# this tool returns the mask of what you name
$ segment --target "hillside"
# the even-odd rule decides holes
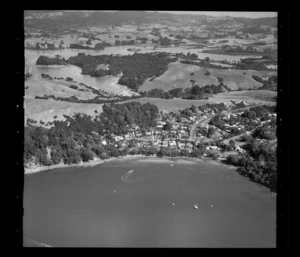
[[[260,83],[252,78],[253,75],[260,76],[270,76],[276,73],[275,72],[261,71],[227,70],[207,68],[186,64],[178,63],[170,63],[166,72],[162,75],[156,78],[152,81],[148,80],[141,86],[140,91],[145,91],[150,90],[156,88],[160,88],[166,91],[179,87],[185,88],[189,87],[193,84],[189,80],[195,80],[194,84],[197,85],[202,86],[214,84],[219,85],[218,78],[223,79],[223,83],[227,86],[232,90],[245,89],[252,89],[261,87],[263,83]],[[207,70],[211,74],[206,75]]]
[[[244,18],[222,17],[216,17],[205,15],[172,14],[155,12],[135,11],[102,12],[84,11],[25,11],[24,15],[25,19],[25,25],[34,27],[44,25],[74,26],[101,25],[105,24],[110,25],[120,25],[124,23],[129,24],[156,23],[170,22],[173,23],[191,23],[197,25],[202,25],[220,27],[228,26],[239,27],[243,26],[258,27],[265,25],[274,27],[277,26],[277,18],[262,18],[256,19]]]

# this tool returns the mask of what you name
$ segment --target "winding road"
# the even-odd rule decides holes
[[[202,120],[198,120],[193,124],[191,129],[190,132],[190,136],[189,141],[194,141],[196,136],[196,129],[199,125],[203,125],[208,123],[214,116],[211,116]]]

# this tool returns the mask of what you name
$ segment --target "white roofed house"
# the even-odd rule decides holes
[[[235,147],[235,151],[236,151],[240,153],[244,153],[245,151],[245,150],[238,146]]]
[[[170,146],[176,146],[176,141],[170,140],[169,143]]]
[[[124,139],[128,139],[127,140],[131,138],[133,136],[130,134],[125,134],[124,137]]]
[[[136,137],[141,137],[142,135],[141,131],[136,131],[135,133]]]
[[[113,136],[113,137],[116,142],[120,141],[124,139],[122,136]]]

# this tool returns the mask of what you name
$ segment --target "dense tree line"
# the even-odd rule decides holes
[[[241,156],[235,156],[231,155],[227,157],[227,162],[238,167],[237,171],[243,175],[247,176],[252,180],[263,185],[267,186],[272,191],[276,192],[277,188],[277,153],[276,149],[271,144],[267,143],[260,144],[256,140],[252,139],[249,143],[244,146],[244,149],[248,152]]]
[[[135,40],[115,40],[115,44],[116,46],[125,45],[134,45],[135,44]]]
[[[41,55],[42,56],[39,56],[36,62],[36,65],[66,65],[67,63],[67,62],[64,57],[63,59],[61,56],[49,57]]]
[[[257,89],[264,90],[268,90],[277,91],[277,75],[273,75],[275,76],[272,76],[266,80],[260,83],[264,83],[263,84],[260,88]]]
[[[218,86],[211,84],[213,85],[207,85],[203,87],[199,87],[198,85],[195,85],[190,88],[182,89],[184,88],[178,88],[172,89],[168,91],[164,91],[163,89],[159,89],[157,88],[147,91],[140,92],[141,96],[148,97],[156,98],[169,99],[178,98],[196,100],[204,99],[208,99],[208,96],[213,94],[217,94],[223,92],[224,92],[224,86],[222,85],[218,85]]]
[[[128,100],[141,98],[141,96],[137,95],[127,96],[123,96],[111,97],[114,99],[110,99],[110,98],[99,93],[99,95],[91,99],[79,99],[75,96],[74,95],[69,97],[58,97],[53,95],[35,96],[35,99],[41,99],[45,100],[52,99],[59,101],[71,102],[76,103],[83,103],[94,104],[113,103],[120,102]],[[107,99],[101,99],[98,97],[104,97]]]
[[[270,60],[266,58],[264,55],[261,59],[253,58],[249,58],[241,59],[241,61],[236,64],[235,67],[236,69],[247,70],[255,70],[259,71],[268,70],[267,66],[265,65],[274,64],[274,60]]]
[[[171,62],[173,62],[177,59],[173,58],[170,58],[168,53],[162,53],[152,54],[154,53],[138,54],[136,53],[132,55],[122,56],[106,55],[92,56],[83,54],[71,57],[68,60],[69,63],[78,66],[82,68],[82,74],[87,74],[92,76],[97,77],[108,75],[117,75],[123,73],[121,77],[118,82],[119,84],[124,85],[132,89],[137,90],[139,85],[143,84],[146,79],[155,76],[161,76],[167,69],[167,65]],[[104,71],[96,68],[100,64],[105,64],[109,65],[109,69]]]
[[[52,58],[44,56],[40,56],[37,60],[36,65],[61,65],[70,64],[78,66],[82,68],[82,74],[89,75],[95,77],[100,77],[110,75],[118,75],[122,73],[122,75],[118,82],[119,84],[124,85],[132,89],[137,91],[138,87],[148,78],[161,76],[167,69],[169,63],[176,61],[176,58],[171,58],[169,53],[153,53],[126,55],[128,56],[105,55],[93,56],[80,53],[76,56],[72,56],[67,60],[58,56]],[[109,69],[98,69],[99,64],[109,65]]]
[[[223,69],[231,69],[231,67],[226,67],[216,64],[215,64],[208,62],[201,60],[203,61],[198,61],[184,60],[180,60],[180,63],[187,64],[195,65],[198,66],[206,68],[210,68]]]
[[[24,163],[26,164],[34,160],[37,164],[44,165],[51,165],[60,163],[62,161],[66,164],[85,162],[92,159],[96,156],[103,159],[113,156],[118,156],[127,153],[125,148],[122,153],[118,144],[112,138],[112,134],[118,135],[122,135],[128,132],[131,126],[137,125],[144,129],[148,129],[155,126],[158,115],[158,110],[157,106],[148,103],[144,104],[137,102],[131,102],[129,103],[104,105],[102,113],[95,117],[79,114],[72,117],[65,115],[66,121],[53,121],[54,126],[49,129],[32,125],[30,121],[25,128],[24,153]],[[104,136],[108,142],[106,145],[101,143]]]

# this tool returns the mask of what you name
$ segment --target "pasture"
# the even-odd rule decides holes
[[[219,69],[205,68],[193,65],[175,62],[170,64],[167,71],[159,77],[151,81],[149,79],[141,86],[140,91],[145,91],[150,90],[156,88],[160,88],[166,91],[179,87],[186,88],[192,86],[190,80],[195,80],[195,85],[202,86],[209,85],[213,84],[218,85],[219,83],[217,78],[219,77],[223,79],[223,83],[233,90],[242,89],[257,88],[263,85],[252,78],[253,75],[260,76],[270,76],[276,74],[276,72],[262,71],[254,71],[246,70],[248,71],[239,70]],[[211,74],[206,75],[207,70]],[[191,72],[195,73],[194,75],[190,76]]]

